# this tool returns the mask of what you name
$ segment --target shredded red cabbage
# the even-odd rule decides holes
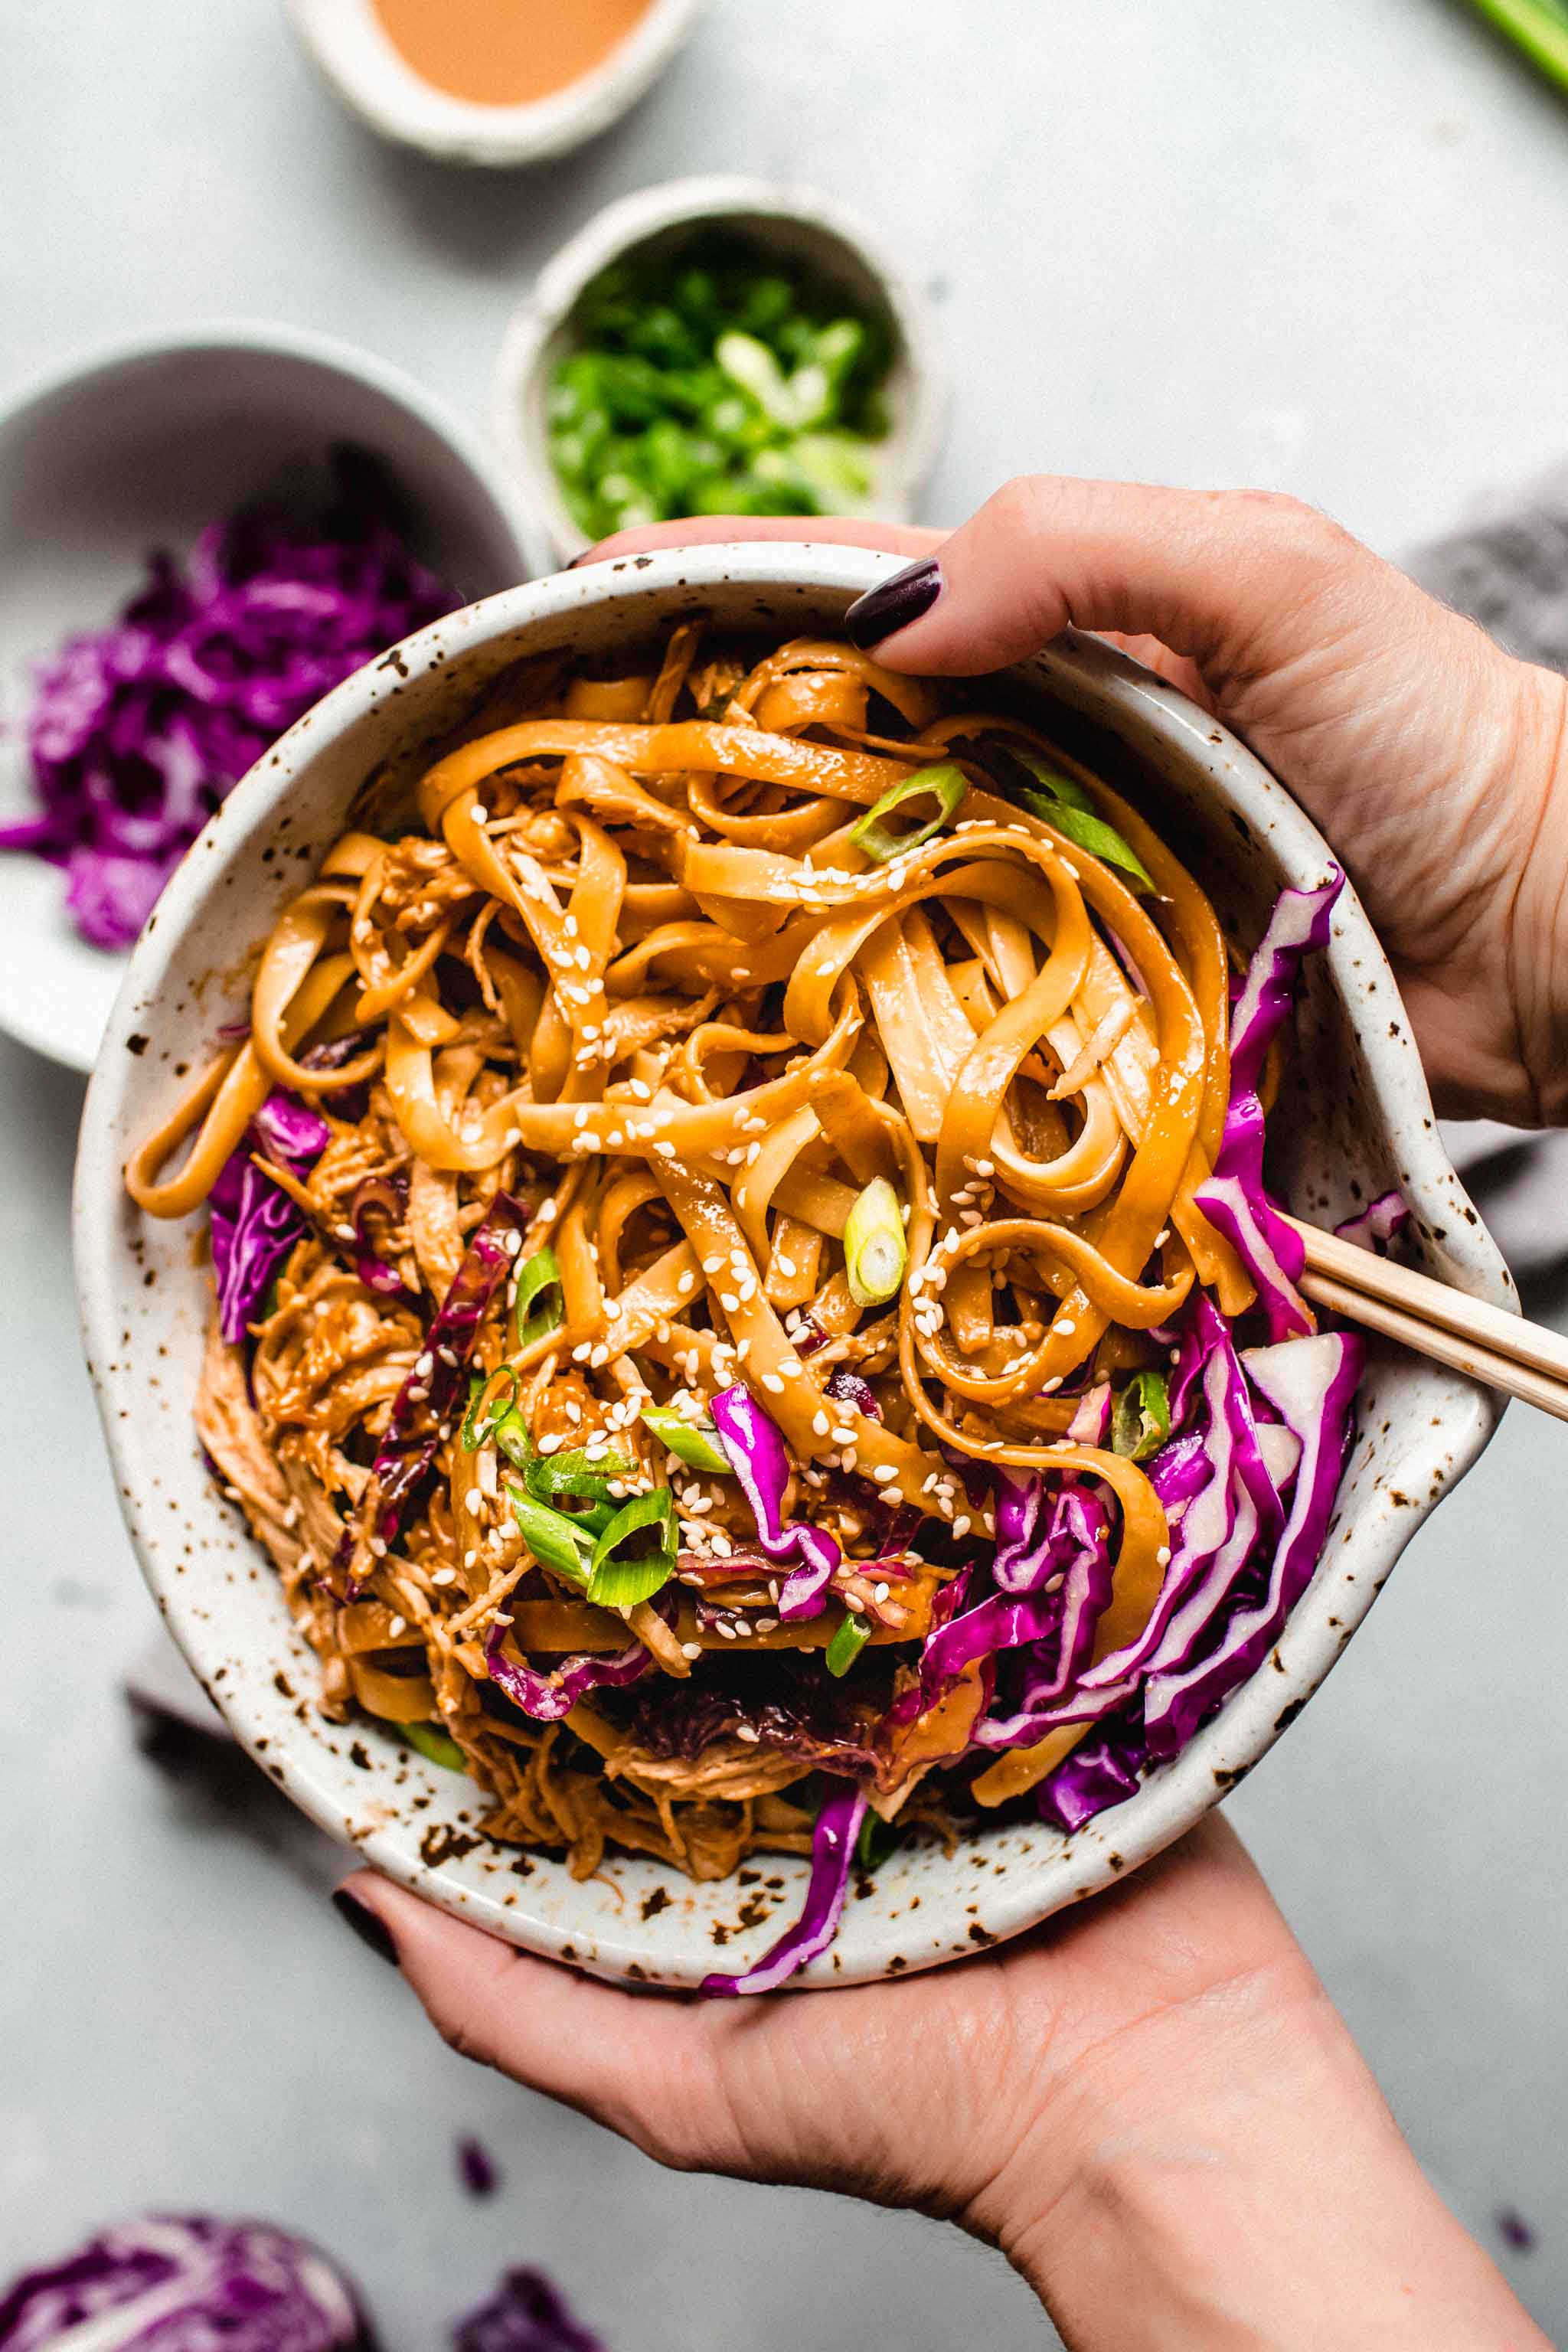
[[[552,2283],[538,2269],[521,2266],[505,2273],[494,2295],[458,2325],[453,2336],[454,2352],[606,2352],[602,2340],[579,2324]]]
[[[554,1674],[543,1675],[522,1662],[508,1659],[501,1645],[510,1625],[497,1622],[488,1637],[485,1653],[489,1679],[503,1695],[533,1720],[546,1722],[561,1721],[586,1691],[602,1686],[624,1687],[638,1679],[652,1664],[651,1654],[638,1641],[622,1653],[564,1656]]]
[[[388,519],[389,496],[362,452],[335,452],[337,485],[332,507],[311,529],[278,513],[251,510],[206,528],[182,570],[163,552],[150,558],[148,581],[108,627],[72,638],[40,668],[27,739],[40,815],[0,829],[0,849],[33,851],[66,868],[68,906],[79,932],[95,946],[117,950],[133,941],[175,864],[232,786],[289,726],[332,687],[400,639],[451,609],[458,599],[416,561]]]
[[[268,2224],[185,2215],[153,2215],[105,2231],[66,2259],[23,2273],[0,2298],[0,2352],[38,2352],[89,2339],[95,2352],[200,2352],[221,2344],[227,2352],[374,2352],[375,2335],[353,2288],[324,2254],[309,2242]]]
[[[349,1204],[348,1219],[355,1234],[355,1268],[359,1280],[382,1295],[408,1299],[411,1296],[395,1271],[378,1255],[371,1226],[372,1213],[377,1213],[390,1223],[400,1222],[405,1212],[408,1180],[400,1171],[392,1174],[364,1178],[357,1187]]]
[[[722,1996],[746,1995],[775,1990],[833,1943],[847,1895],[856,1842],[868,1804],[866,1791],[854,1782],[841,1782],[825,1801],[815,1824],[807,1892],[800,1916],[752,1968],[739,1975],[713,1973],[703,1979],[700,1989],[704,1994]]]
[[[847,1367],[839,1366],[831,1372],[825,1385],[825,1395],[831,1399],[847,1403],[867,1419],[879,1422],[883,1418],[880,1405],[868,1381]]]
[[[1336,866],[1321,885],[1309,890],[1289,888],[1281,893],[1233,1009],[1231,1029],[1231,1097],[1213,1172],[1194,1196],[1208,1219],[1231,1243],[1256,1286],[1273,1341],[1310,1333],[1314,1320],[1296,1288],[1305,1263],[1302,1239],[1270,1202],[1263,1178],[1264,1116],[1258,1091],[1268,1050],[1291,1011],[1301,961],[1307,953],[1325,947],[1331,935],[1332,908],[1343,887],[1344,874]]]
[[[216,1287],[219,1327],[225,1339],[238,1344],[258,1314],[271,1279],[308,1225],[306,1217],[289,1195],[254,1163],[258,1153],[299,1177],[310,1171],[331,1139],[331,1128],[316,1110],[291,1093],[275,1089],[257,1110],[238,1146],[221,1169],[209,1194],[211,1251]]]
[[[476,2200],[483,2200],[494,2195],[501,2184],[500,2172],[488,2147],[475,2135],[462,2135],[456,2140],[454,2152],[458,2179],[466,2193]]]
[[[1144,1721],[1150,1752],[1154,1758],[1174,1754],[1214,1711],[1267,1657],[1321,1559],[1340,1479],[1352,1441],[1354,1396],[1364,1363],[1364,1344],[1357,1334],[1329,1333],[1247,1353],[1247,1379],[1277,1410],[1301,1446],[1289,1516],[1272,1554],[1262,1600],[1236,1606],[1211,1649],[1182,1671],[1152,1674],[1144,1692]]]
[[[498,1191],[472,1234],[447,1294],[426,1332],[425,1347],[394,1401],[388,1425],[372,1465],[379,1486],[378,1536],[388,1544],[395,1535],[405,1503],[433,1463],[444,1427],[455,1420],[475,1341],[498,1289],[514,1265],[530,1218],[527,1210],[509,1194]]]
[[[1333,1228],[1336,1236],[1380,1255],[1386,1255],[1410,1222],[1411,1213],[1401,1192],[1394,1188],[1376,1198],[1363,1210]]]
[[[1141,1725],[1133,1719],[1117,1718],[1092,1737],[1082,1741],[1041,1787],[1037,1807],[1042,1818],[1069,1835],[1101,1811],[1121,1802],[1137,1791],[1141,1769],[1147,1760],[1147,1747]]]
[[[836,1540],[824,1531],[801,1522],[783,1526],[782,1510],[790,1475],[790,1463],[782,1434],[743,1384],[739,1383],[713,1396],[710,1411],[718,1436],[755,1519],[760,1545],[773,1562],[792,1564],[779,1593],[779,1615],[787,1622],[815,1617],[825,1608],[827,1589],[843,1556]]]

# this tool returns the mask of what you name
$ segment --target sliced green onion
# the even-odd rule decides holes
[[[847,1612],[827,1645],[825,1661],[828,1672],[837,1677],[844,1676],[870,1638],[871,1623],[868,1616]]]
[[[470,1454],[496,1434],[500,1423],[515,1408],[518,1383],[515,1372],[509,1367],[502,1368],[510,1382],[505,1403],[500,1402],[500,1391],[492,1397],[490,1413],[482,1428],[479,1424],[479,1404],[489,1385],[488,1377],[477,1373],[471,1376],[468,1411],[460,1430],[459,1442],[463,1451]]]
[[[1568,93],[1568,13],[1551,0],[1472,0],[1472,4],[1561,89]]]
[[[653,1597],[674,1573],[678,1549],[678,1534],[673,1496],[668,1488],[658,1488],[628,1501],[599,1536],[592,1551],[592,1570],[587,1591],[589,1601],[608,1607],[627,1609]]]
[[[1111,1449],[1117,1454],[1139,1462],[1148,1458],[1168,1439],[1172,1426],[1166,1379],[1159,1370],[1146,1370],[1136,1373],[1115,1398],[1111,1426]]]
[[[564,1320],[564,1300],[559,1266],[552,1248],[543,1246],[518,1268],[514,1311],[518,1345],[524,1348],[562,1326]]]
[[[634,1476],[637,1465],[626,1457],[611,1454],[592,1461],[584,1451],[577,1450],[549,1454],[533,1452],[524,1468],[524,1483],[528,1492],[537,1499],[550,1501],[562,1495],[602,1503],[609,1498],[609,1481]]]
[[[548,1507],[509,1482],[506,1490],[512,1515],[526,1546],[537,1561],[584,1592],[588,1588],[594,1554],[594,1539],[590,1532],[571,1517]]]
[[[868,1807],[863,1818],[855,1850],[855,1864],[864,1874],[873,1873],[902,1842],[901,1832],[895,1825],[885,1822]]]
[[[514,1404],[506,1410],[489,1433],[497,1447],[520,1469],[525,1473],[533,1457],[533,1450],[528,1426],[521,1413]]]
[[[450,1770],[467,1773],[469,1768],[463,1751],[447,1734],[431,1723],[408,1723],[400,1727],[401,1735],[413,1747],[434,1763]]]
[[[733,1467],[720,1444],[715,1426],[709,1419],[688,1420],[672,1408],[648,1404],[642,1408],[640,1417],[652,1434],[683,1463],[711,1474],[731,1475]]]
[[[855,1304],[865,1309],[884,1303],[898,1295],[904,1278],[908,1254],[900,1202],[891,1184],[884,1178],[877,1178],[859,1193],[847,1218],[843,1237],[846,1277]]]
[[[1027,748],[1009,744],[1008,755],[1033,777],[1037,789],[1020,784],[1012,793],[1016,800],[1072,842],[1110,866],[1121,868],[1152,893],[1157,889],[1152,878],[1124,836],[1097,814],[1089,795],[1077,781],[1054,769]]]
[[[876,864],[886,864],[895,856],[919,847],[952,821],[968,791],[966,776],[955,763],[944,762],[921,768],[884,793],[849,830],[848,839]],[[934,801],[936,813],[926,821],[901,831],[889,827],[885,821],[890,813],[910,800]]]

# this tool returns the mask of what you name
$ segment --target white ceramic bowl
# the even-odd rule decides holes
[[[307,715],[219,812],[170,887],[153,930],[138,946],[87,1101],[75,1193],[77,1265],[85,1342],[128,1522],[147,1578],[174,1634],[241,1741],[305,1811],[394,1878],[511,1940],[605,1974],[682,1985],[756,1958],[798,1906],[804,1864],[763,1859],[761,1885],[695,1885],[654,1862],[616,1856],[581,1885],[556,1861],[496,1848],[477,1833],[480,1792],[366,1722],[334,1728],[304,1703],[317,1680],[313,1656],[293,1631],[273,1571],[205,1473],[190,1419],[210,1297],[185,1227],[145,1221],[121,1192],[121,1160],[169,1105],[216,1025],[246,1004],[236,952],[259,940],[374,770],[416,771],[426,745],[500,669],[522,655],[571,647],[594,656],[706,608],[718,624],[790,634],[835,626],[851,598],[895,569],[894,560],[840,546],[774,543],[659,553],[542,580],[435,625],[405,646],[405,677],[364,670]],[[1270,1660],[1173,1762],[1071,1838],[1033,1823],[990,1827],[955,1854],[901,1850],[885,1863],[808,1980],[841,1984],[923,1968],[1010,1935],[1108,1885],[1175,1839],[1260,1759],[1340,1657],[1414,1530],[1488,1443],[1500,1408],[1483,1390],[1423,1360],[1373,1349],[1327,1556]],[[1506,1270],[1444,1155],[1399,998],[1365,917],[1348,890],[1336,908],[1331,949],[1310,964],[1283,1135],[1290,1200],[1325,1223],[1396,1181],[1413,1206],[1416,1244],[1427,1268],[1476,1297],[1513,1304]],[[1240,938],[1256,938],[1281,883],[1321,879],[1327,853],[1315,829],[1247,751],[1174,690],[1096,640],[1067,637],[1010,676],[1005,688],[1090,736],[1093,757],[1141,772],[1151,809],[1201,870]]]
[[[223,322],[111,343],[23,384],[0,409],[0,820],[34,813],[24,732],[34,663],[71,634],[107,624],[144,580],[148,551],[162,545],[182,557],[203,526],[259,495],[324,480],[323,454],[334,441],[353,441],[384,458],[406,499],[408,532],[418,555],[470,599],[531,576],[549,558],[521,503],[475,435],[398,370],[324,337],[264,324]],[[91,1067],[125,961],[83,942],[66,913],[60,869],[27,855],[0,854],[0,1026],[51,1058],[85,1072]]]
[[[578,555],[590,543],[566,508],[551,459],[545,399],[555,364],[573,345],[571,314],[584,288],[610,262],[638,248],[676,243],[697,226],[721,224],[742,233],[786,262],[806,266],[843,289],[857,306],[883,311],[893,324],[895,350],[885,394],[890,430],[876,450],[875,513],[884,520],[910,520],[940,446],[946,404],[938,342],[926,303],[899,264],[869,230],[833,202],[807,189],[734,176],[687,178],[640,190],[608,205],[552,257],[511,320],[498,356],[492,405],[492,432],[504,461],[530,507],[541,518],[563,562]]]
[[[433,88],[408,65],[380,24],[371,0],[289,0],[289,17],[307,53],[341,101],[377,133],[448,162],[494,168],[514,167],[561,154],[605,131],[647,92],[693,32],[707,0],[653,0],[643,16],[596,68],[546,98],[517,105],[478,104]]]

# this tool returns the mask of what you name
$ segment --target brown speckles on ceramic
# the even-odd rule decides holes
[[[496,1847],[478,1829],[484,1803],[471,1783],[414,1755],[387,1728],[329,1725],[311,1706],[316,1663],[292,1629],[274,1578],[205,1475],[190,1423],[208,1294],[185,1227],[149,1223],[122,1195],[119,1171],[129,1149],[165,1111],[215,1026],[241,1010],[243,996],[207,981],[259,940],[300,881],[297,860],[268,855],[284,839],[316,858],[370,782],[380,798],[406,791],[426,754],[521,656],[571,646],[592,656],[651,636],[698,597],[721,626],[834,627],[850,600],[897,566],[851,548],[769,543],[599,564],[520,588],[440,622],[402,648],[404,675],[372,667],[336,689],[236,792],[164,894],[160,926],[136,950],[88,1100],[77,1175],[76,1243],[84,1333],[128,1524],[158,1605],[238,1737],[311,1816],[393,1877],[520,1944],[639,1982],[691,1985],[711,1968],[716,1946],[732,1968],[756,1958],[796,1904],[805,1867],[795,1860],[698,1886],[649,1862],[618,1856],[581,1884],[555,1859]],[[1496,1401],[1458,1374],[1390,1350],[1373,1349],[1360,1402],[1359,1430],[1323,1562],[1267,1664],[1173,1764],[1070,1838],[1029,1822],[991,1826],[950,1859],[940,1849],[900,1850],[853,1891],[837,1942],[809,1980],[840,1984],[922,1969],[1004,1937],[1113,1882],[1180,1835],[1252,1768],[1300,1712],[1349,1642],[1423,1516],[1475,1461],[1497,1423]],[[1331,949],[1310,967],[1285,1098],[1271,1125],[1279,1171],[1297,1209],[1330,1223],[1397,1181],[1412,1205],[1426,1267],[1476,1297],[1514,1304],[1506,1271],[1441,1150],[1401,1003],[1365,918],[1348,891],[1336,908]],[[1002,691],[1038,701],[1142,784],[1151,813],[1200,863],[1224,916],[1243,939],[1256,938],[1281,883],[1320,879],[1328,856],[1314,828],[1245,750],[1172,688],[1096,641],[1067,638],[1008,677]]]

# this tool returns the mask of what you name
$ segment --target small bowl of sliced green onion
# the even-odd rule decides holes
[[[939,445],[943,402],[932,329],[922,299],[866,232],[825,198],[742,178],[701,178],[642,191],[606,208],[552,259],[510,326],[498,363],[494,426],[503,458],[535,504],[563,562],[611,532],[644,524],[712,514],[910,517]]]

